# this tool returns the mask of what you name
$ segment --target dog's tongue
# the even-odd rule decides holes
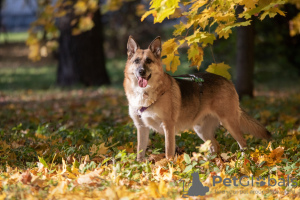
[[[147,79],[140,77],[139,76],[138,81],[139,86],[143,88],[146,87],[148,82]]]

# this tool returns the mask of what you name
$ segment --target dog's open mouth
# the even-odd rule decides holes
[[[143,88],[147,86],[148,82],[148,81],[151,77],[151,73],[148,77],[138,77],[138,85]]]

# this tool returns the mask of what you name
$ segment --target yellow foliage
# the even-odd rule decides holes
[[[179,4],[179,0],[169,0],[165,1],[161,0],[152,0],[150,4],[151,6],[149,11],[145,12],[141,19],[142,22],[147,16],[152,15],[154,18],[154,23],[161,22],[171,16],[175,18],[185,18],[184,20],[180,20],[180,23],[174,26],[175,28],[173,34],[175,37],[182,36],[184,41],[189,45],[188,56],[192,63],[191,65],[197,66],[199,68],[203,59],[203,55],[200,51],[209,44],[213,44],[214,40],[216,40],[216,34],[220,38],[227,39],[232,32],[232,28],[240,26],[250,26],[251,20],[243,22],[237,22],[236,11],[237,6],[244,6],[244,11],[239,16],[239,18],[244,18],[248,19],[252,16],[261,13],[260,20],[264,19],[266,16],[273,17],[278,14],[283,16],[286,14],[277,6],[287,3],[283,0],[224,0],[218,1],[198,0],[194,0],[186,2],[182,2],[181,10],[186,11],[182,13],[173,14],[177,9]],[[165,53],[166,57],[162,62],[167,66],[167,70],[176,70],[179,58],[167,50],[170,53]],[[201,45],[198,50],[195,50],[195,45]],[[169,40],[170,43],[172,41],[175,46],[175,38]],[[200,53],[195,57],[196,51]],[[291,35],[295,33],[295,31],[291,31]],[[228,78],[230,74],[225,73]],[[216,27],[213,31],[212,27]],[[194,53],[194,57],[190,55]],[[212,26],[216,24],[218,26]]]
[[[148,16],[152,14],[154,17],[155,15],[154,22],[155,23],[160,23],[166,18],[170,19],[168,18],[172,15],[173,15],[177,8],[179,8],[179,0],[152,0],[150,3],[151,7],[150,8],[151,10],[146,12],[142,17],[141,20],[142,21]],[[175,17],[174,15],[173,17]]]
[[[190,48],[188,51],[188,59],[191,60],[191,66],[197,66],[198,71],[200,67],[203,60],[203,56],[204,54],[203,49],[196,44],[194,43]]]
[[[229,72],[228,73],[228,69],[230,69],[230,66],[223,63],[217,63],[219,64],[214,63],[210,65],[209,65],[207,69],[205,70],[208,72],[216,74],[224,77],[228,79],[229,81],[231,78],[231,76]]]
[[[75,13],[76,15],[80,15],[84,14],[87,10],[87,6],[86,1],[82,0],[80,0],[74,5]]]
[[[47,40],[52,41],[58,38],[59,34],[58,29],[55,22],[57,18],[63,17],[68,13],[73,13],[74,16],[69,25],[72,26],[72,35],[78,35],[83,32],[91,30],[94,26],[93,17],[94,12],[98,11],[99,7],[98,4],[100,0],[83,0],[69,1],[57,0],[53,5],[47,1],[42,1],[39,3],[40,7],[39,6],[40,13],[36,21],[32,23],[31,27],[29,30],[29,36],[27,40],[27,44],[29,47],[29,59],[36,61],[41,59],[41,56],[46,57],[54,49],[52,48],[45,47],[44,43],[44,39],[43,34]],[[120,0],[111,0],[114,1],[122,1]]]
[[[78,27],[81,32],[87,31],[93,28],[94,24],[94,23],[91,17],[89,16],[85,16],[87,17],[81,17],[79,20],[79,22]]]
[[[290,20],[289,24],[290,34],[292,37],[298,34],[300,34],[300,13],[298,13],[296,17],[295,17],[291,20]]]

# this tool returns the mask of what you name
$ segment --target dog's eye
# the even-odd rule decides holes
[[[153,61],[149,58],[147,58],[145,62],[148,64],[152,63]]]
[[[139,64],[140,60],[140,58],[139,60],[138,58],[134,60],[135,65],[136,64]]]

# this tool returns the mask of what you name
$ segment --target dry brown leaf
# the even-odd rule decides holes
[[[21,181],[23,184],[27,184],[31,182],[32,177],[31,174],[29,170],[27,170],[27,171],[22,173],[21,177]]]
[[[165,158],[165,154],[163,153],[161,154],[150,154],[149,159],[148,157],[149,162],[155,163]]]
[[[80,184],[93,184],[94,181],[99,182],[99,179],[96,178],[100,176],[99,175],[105,170],[102,168],[100,169],[98,169],[89,173],[82,175],[81,174],[77,180],[77,183]]]

